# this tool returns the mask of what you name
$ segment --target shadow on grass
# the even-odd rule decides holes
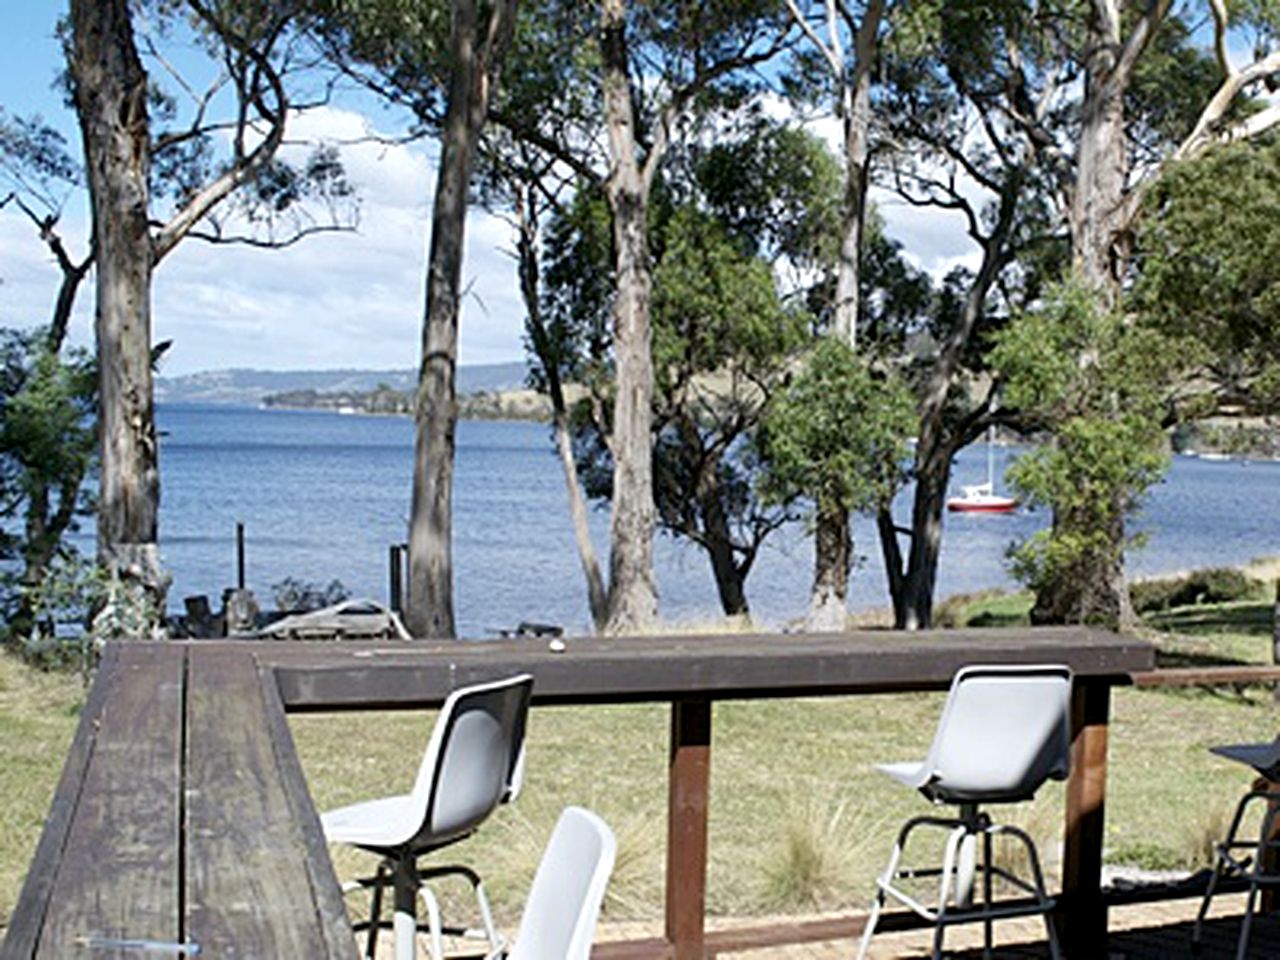
[[[1231,633],[1249,636],[1271,636],[1273,628],[1274,608],[1271,603],[1245,603],[1237,604],[1179,608],[1170,612],[1147,615],[1146,620],[1155,629],[1192,635]]]

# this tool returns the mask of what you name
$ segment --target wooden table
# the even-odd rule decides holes
[[[525,671],[535,675],[534,704],[671,702],[666,937],[629,954],[693,959],[706,954],[703,926],[712,703],[721,699],[843,695],[946,688],[957,668],[970,663],[1066,662],[1075,671],[1073,764],[1068,789],[1064,909],[1075,955],[1099,956],[1107,920],[1099,892],[1109,687],[1154,664],[1150,644],[1087,628],[1053,628],[1030,631],[976,630],[900,634],[882,631],[841,634],[568,639],[566,652],[554,653],[539,641],[440,644],[408,643],[185,642],[116,644],[108,647],[87,703],[0,958],[139,957],[142,944],[170,944],[168,955],[267,957],[352,957],[356,951],[339,890],[288,729],[285,712],[435,707],[456,687]]]

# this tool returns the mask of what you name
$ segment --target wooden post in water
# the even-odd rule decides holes
[[[395,543],[389,547],[389,605],[392,611],[398,614],[402,612],[403,590],[403,579],[401,545]]]
[[[246,583],[245,540],[245,527],[243,521],[236,521],[236,552],[237,574],[237,589],[244,590]]]

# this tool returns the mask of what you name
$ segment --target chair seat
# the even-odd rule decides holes
[[[917,789],[925,785],[928,780],[928,771],[925,762],[898,762],[886,764],[877,764],[876,769],[906,786]]]
[[[411,840],[420,825],[421,811],[415,807],[414,798],[407,794],[361,802],[327,812],[321,815],[321,823],[326,839],[331,842],[339,842],[367,848],[386,849],[398,847]]]

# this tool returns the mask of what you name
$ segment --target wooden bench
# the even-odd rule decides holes
[[[945,688],[960,665],[978,662],[1062,662],[1076,671],[1073,765],[1068,791],[1065,899],[1069,931],[1084,955],[1105,937],[1105,907],[1099,893],[1109,687],[1153,665],[1152,647],[1144,642],[1082,627],[1027,631],[977,630],[904,634],[876,631],[843,634],[569,639],[563,654],[538,641],[439,643],[172,642],[115,644],[108,647],[85,708],[0,958],[140,957],[138,944],[168,944],[172,957],[199,948],[201,956],[286,957],[354,957],[355,942],[286,722],[285,712],[435,707],[456,687],[526,670],[535,676],[534,704],[666,701],[672,704],[665,938],[599,950],[603,955],[691,958],[707,954],[704,920],[712,704],[715,700],[860,694]]]

